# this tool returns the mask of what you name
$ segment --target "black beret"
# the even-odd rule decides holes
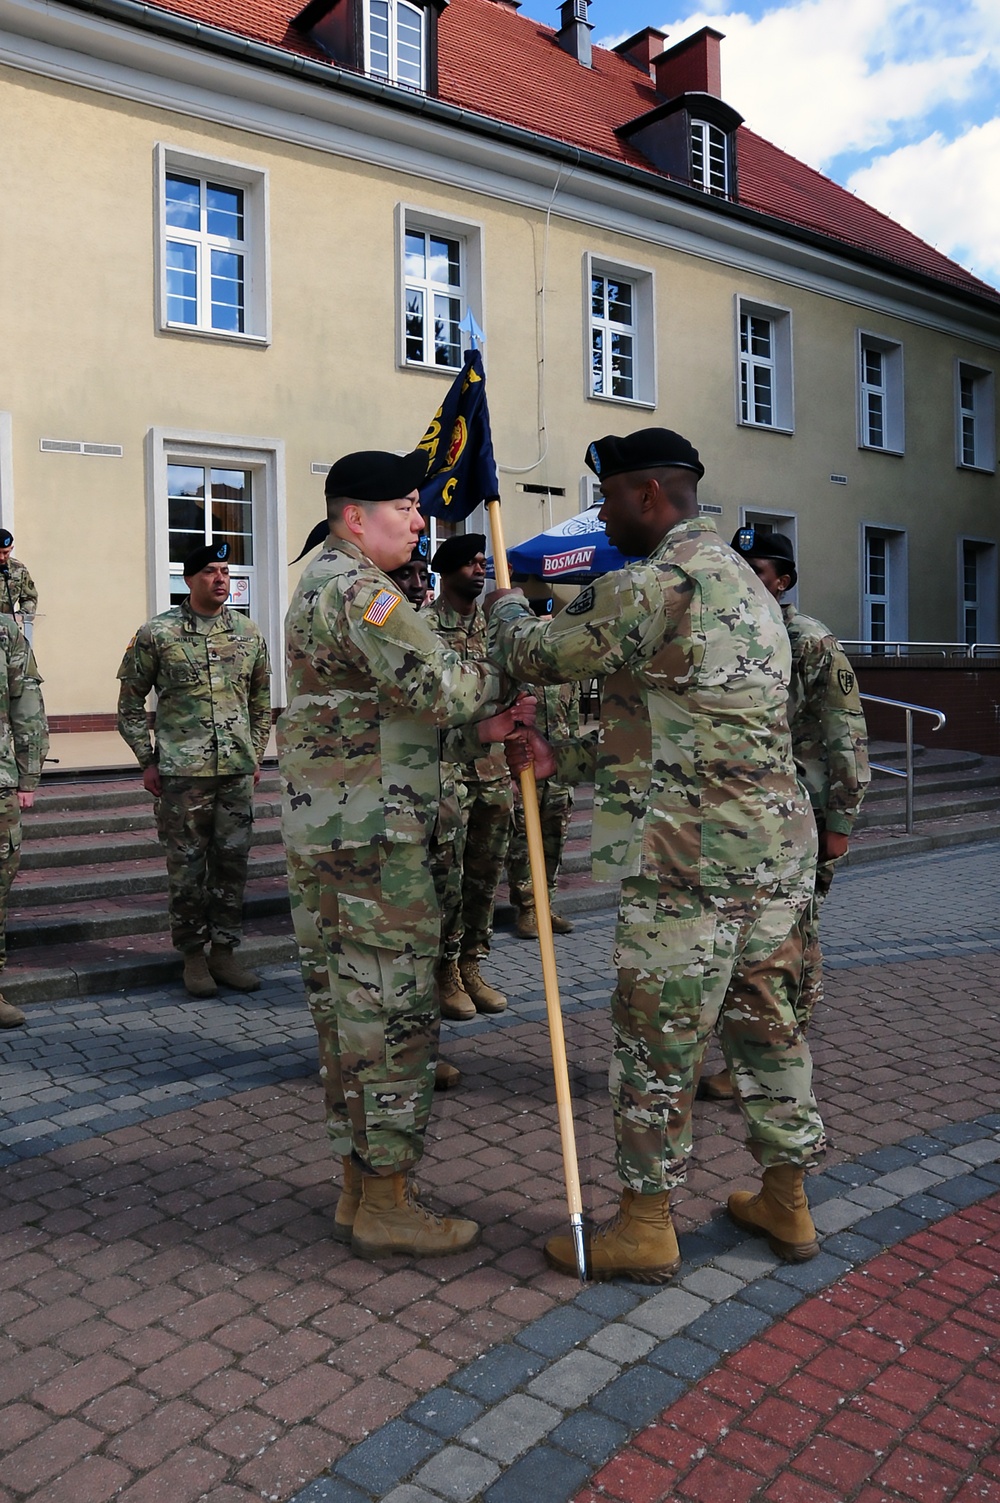
[[[14,541],[13,534],[7,529],[0,529],[0,548],[7,548],[12,547]]]
[[[485,552],[486,542],[485,534],[467,533],[446,538],[438,547],[431,562],[431,567],[435,572],[446,574],[472,562],[476,555]]]
[[[744,557],[770,560],[785,565],[781,572],[790,575],[793,587],[797,579],[793,546],[788,537],[774,530],[760,531],[751,523],[737,531],[732,540],[731,546]]]
[[[210,564],[218,562],[228,562],[230,547],[229,542],[220,542],[202,546],[192,551],[185,559],[183,565],[183,574],[185,578],[195,575]]]
[[[665,467],[690,469],[701,478],[705,472],[696,449],[678,433],[664,428],[647,428],[623,437],[610,435],[590,443],[585,458],[586,465],[601,479],[625,473]]]
[[[325,493],[328,498],[373,502],[397,500],[409,495],[425,478],[429,455],[425,450],[420,449],[404,455],[381,451],[361,451],[346,455],[331,466],[326,478]]]

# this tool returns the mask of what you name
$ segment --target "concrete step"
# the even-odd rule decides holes
[[[23,820],[25,835],[32,843],[74,837],[99,837],[129,832],[155,833],[152,800],[146,795],[144,804],[114,804],[95,809],[53,810],[45,806],[26,811]],[[255,823],[280,820],[281,809],[279,800],[266,798],[255,800]]]
[[[966,791],[962,790],[934,795],[923,792],[918,783],[914,796],[914,820],[920,823],[964,814],[975,815],[987,815],[1000,807],[1000,789],[995,785]],[[867,797],[855,825],[855,831],[891,826],[905,822],[905,795],[901,783],[894,797],[871,802]]]
[[[167,910],[163,891],[142,895],[132,892],[118,899],[106,898],[96,905],[93,901],[56,903],[9,912],[7,928],[7,946],[11,953],[39,945],[64,945],[95,940],[104,940],[125,935],[167,932]],[[289,913],[288,883],[283,872],[279,876],[249,879],[244,898],[244,917],[248,924],[258,918]]]
[[[36,795],[34,811],[89,810],[119,805],[151,806],[152,798],[143,787],[137,767],[134,775],[123,776],[120,772],[100,773],[82,777],[77,774],[67,777],[57,776],[46,770]],[[281,783],[276,766],[265,764],[256,792],[257,796],[280,800]]]
[[[21,870],[26,871],[66,867],[91,866],[116,863],[125,859],[140,860],[156,858],[162,859],[162,849],[153,829],[106,833],[99,836],[34,839],[29,833],[22,846]],[[254,820],[254,847],[281,845],[280,820],[273,819]]]
[[[68,868],[22,866],[11,893],[10,913],[23,909],[44,907],[54,902],[58,896],[72,903],[118,898],[129,894],[166,893],[167,882],[162,853],[157,847],[157,855],[151,859],[99,862]],[[250,877],[284,877],[286,870],[283,847],[279,845],[267,845],[250,850]]]

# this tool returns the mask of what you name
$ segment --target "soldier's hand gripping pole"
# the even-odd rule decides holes
[[[585,1282],[587,1274],[583,1227],[582,1202],[565,1042],[558,984],[538,798],[534,768],[530,766],[520,777],[520,783],[543,976],[569,1216],[580,1280]],[[503,537],[499,498],[486,502],[490,525],[492,550],[497,586],[510,588],[510,576]]]

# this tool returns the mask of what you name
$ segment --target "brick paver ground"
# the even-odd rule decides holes
[[[927,1332],[982,1329],[992,1340],[996,1298],[964,1242],[971,1227],[997,1258],[997,1213],[987,1199],[1000,1183],[1000,938],[994,906],[1000,847],[987,846],[844,872],[828,903],[829,1006],[814,1027],[815,1081],[832,1140],[813,1193],[825,1254],[801,1270],[780,1270],[764,1246],[728,1233],[718,1211],[732,1185],[757,1178],[731,1108],[699,1103],[696,1154],[686,1191],[675,1198],[686,1265],[676,1290],[652,1291],[625,1284],[581,1289],[544,1267],[544,1237],[566,1219],[536,951],[509,936],[498,936],[492,968],[515,1004],[504,1018],[448,1029],[445,1054],[463,1069],[463,1089],[438,1099],[420,1178],[442,1205],[471,1213],[484,1225],[483,1245],[458,1259],[355,1261],[328,1233],[335,1196],[309,1025],[294,972],[276,969],[254,997],[195,1003],[166,991],[31,1008],[29,1027],[0,1039],[0,1503],[133,1503],[299,1498],[300,1503],[559,1503],[598,1481],[628,1503],[674,1496],[648,1436],[691,1427],[681,1414],[719,1414],[705,1454],[683,1473],[673,1460],[679,1499],[756,1497],[775,1502],[999,1497],[997,1473],[985,1464],[957,1484],[956,1434],[920,1450],[913,1424],[899,1428],[882,1464],[872,1456],[881,1431],[842,1428],[875,1395],[863,1313],[837,1301],[887,1285],[872,1272],[886,1247],[912,1272],[881,1296],[897,1315],[915,1300],[934,1320],[923,1331],[900,1325],[884,1384],[913,1348],[939,1353],[938,1388],[916,1420],[943,1408],[964,1414],[994,1374],[995,1350],[935,1346]],[[590,915],[557,944],[587,1213],[602,1217],[616,1198],[605,1082],[610,915]],[[772,1374],[765,1403],[740,1407],[710,1387],[761,1352],[785,1351],[798,1367]],[[780,1403],[788,1426],[786,1455],[765,1471],[781,1433],[759,1419]],[[612,1491],[615,1466],[646,1465],[648,1481]],[[937,1481],[920,1491],[908,1457],[927,1457]],[[841,1387],[809,1368],[824,1355],[845,1368]],[[741,1439],[707,1400],[729,1403]],[[824,1415],[824,1382],[842,1401]],[[855,1485],[852,1450],[868,1457]]]

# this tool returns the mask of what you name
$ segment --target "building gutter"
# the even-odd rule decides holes
[[[993,298],[879,254],[760,210],[712,197],[662,174],[619,161],[529,129],[495,119],[432,97],[353,72],[338,65],[306,57],[159,8],[139,0],[62,0],[68,7],[259,66],[410,115],[423,116],[435,123],[497,141],[506,146],[618,181],[661,197],[674,198],[690,205],[800,243],[885,274],[887,270],[900,279],[996,316],[1000,311],[1000,292]]]

